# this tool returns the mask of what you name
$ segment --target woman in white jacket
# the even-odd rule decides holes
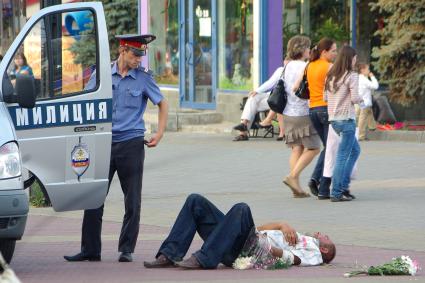
[[[358,63],[359,77],[359,96],[363,98],[364,103],[360,104],[358,109],[356,109],[356,114],[358,123],[359,133],[359,141],[367,140],[366,133],[367,127],[370,130],[376,130],[376,124],[375,120],[373,116],[372,107],[372,91],[378,89],[379,85],[378,81],[373,74],[369,69],[369,65],[364,63]]]

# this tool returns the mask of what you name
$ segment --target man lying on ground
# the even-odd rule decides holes
[[[233,206],[226,215],[225,215],[208,200],[200,195],[193,194],[189,195],[178,216],[167,239],[163,242],[153,262],[144,262],[145,268],[159,268],[176,266],[188,269],[214,269],[221,263],[230,267],[240,253],[248,237],[255,228],[250,209],[246,203],[239,203]],[[274,256],[288,258],[288,253],[293,256],[292,264],[304,266],[317,265],[331,262],[335,256],[336,252],[335,246],[327,236],[316,232],[312,237],[297,233],[292,227],[285,223],[271,223],[257,227],[259,233],[267,236],[270,244],[270,252]],[[201,249],[192,254],[188,259],[183,260],[193,240],[196,231],[204,241]]]

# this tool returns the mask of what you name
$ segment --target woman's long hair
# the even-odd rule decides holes
[[[337,89],[337,85],[340,80],[344,81],[347,75],[353,70],[352,61],[356,54],[356,50],[348,45],[342,47],[333,65],[329,71],[327,77],[325,86],[325,90],[331,90],[331,83],[334,90]]]
[[[28,65],[27,60],[23,52],[19,52],[15,55],[15,59],[16,58],[20,57],[23,61],[23,66],[27,66]],[[15,70],[18,69],[18,66],[15,64],[14,63],[15,69]]]
[[[334,40],[325,37],[320,40],[316,46],[314,46],[311,52],[310,57],[310,63],[319,59],[322,52],[325,51],[329,51],[332,47],[332,45],[336,43]]]

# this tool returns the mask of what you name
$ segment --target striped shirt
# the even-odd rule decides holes
[[[359,84],[359,76],[357,72],[352,72],[349,74],[343,76],[341,80],[337,84],[337,89],[333,90],[333,81],[330,82],[330,90],[325,90],[325,100],[328,101],[328,109],[329,121],[346,120],[351,119],[355,119],[355,113],[354,104],[358,104],[364,100],[358,94]]]

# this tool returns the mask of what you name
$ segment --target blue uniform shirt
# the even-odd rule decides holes
[[[142,67],[130,70],[124,78],[118,73],[116,61],[112,66],[112,80],[113,98],[112,121],[112,142],[119,142],[131,139],[137,137],[143,137],[146,130],[143,117],[147,104],[148,98],[155,106],[164,99],[160,91],[150,72],[146,69]],[[94,88],[96,83],[96,73],[94,72],[85,88],[90,89]]]
[[[118,142],[128,140],[137,137],[144,136],[145,126],[143,117],[147,104],[148,98],[156,106],[163,98],[159,88],[148,70],[141,67],[129,70],[126,76],[123,77],[118,73],[116,61],[112,67],[113,108],[112,119],[112,142]]]

